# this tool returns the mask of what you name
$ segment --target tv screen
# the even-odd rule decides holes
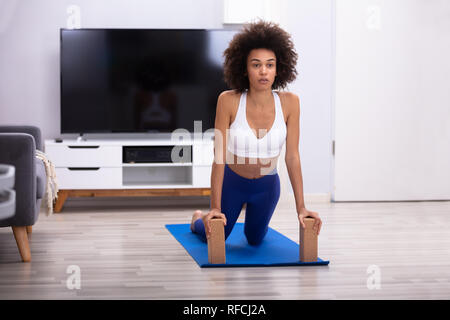
[[[220,92],[228,89],[223,79],[223,53],[236,31],[222,30],[132,29],[60,29],[61,47],[61,132],[66,133],[169,132],[181,128],[194,132],[194,121],[202,121],[202,132],[214,126],[217,99]]]

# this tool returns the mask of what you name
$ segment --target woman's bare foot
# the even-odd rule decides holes
[[[203,215],[201,210],[196,210],[193,215],[192,218],[191,225],[190,227],[192,232],[194,232],[194,225],[195,221],[202,218],[202,214]]]

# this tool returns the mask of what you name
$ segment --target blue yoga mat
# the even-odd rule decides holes
[[[330,261],[325,261],[319,258],[316,262],[303,262],[299,261],[299,245],[270,227],[262,243],[258,246],[250,246],[245,237],[243,229],[244,223],[236,223],[231,233],[226,241],[226,264],[209,264],[207,244],[201,240],[198,236],[191,232],[190,228],[190,224],[169,224],[165,226],[169,231],[180,243],[194,259],[200,267],[246,267],[269,266],[293,266],[328,265]]]

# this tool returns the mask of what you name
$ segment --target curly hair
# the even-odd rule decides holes
[[[249,81],[246,75],[247,67],[247,58],[251,50],[263,48],[273,51],[276,57],[276,65],[277,75],[272,85],[272,89],[282,89],[286,87],[288,83],[294,81],[297,74],[296,67],[298,54],[297,56],[290,34],[285,31],[273,22],[259,21],[254,23],[246,24],[241,32],[235,35],[230,42],[228,47],[223,54],[225,58],[224,65],[224,79],[227,85],[232,89],[242,92],[249,88]]]

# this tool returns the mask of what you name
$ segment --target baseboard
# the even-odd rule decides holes
[[[329,193],[312,193],[308,194],[304,194],[304,200],[305,204],[307,207],[311,204],[326,204],[331,202],[331,194]],[[291,194],[285,194],[281,196],[279,202],[278,206],[280,207],[287,208],[295,208],[296,206],[295,198],[293,193]]]
[[[331,193],[316,193],[312,194],[305,194],[304,196],[305,202],[310,203],[330,203],[331,201]]]

